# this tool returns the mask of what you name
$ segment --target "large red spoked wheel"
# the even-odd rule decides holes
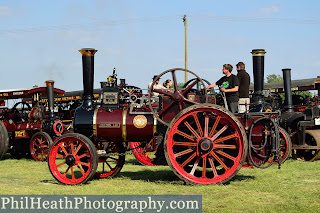
[[[223,183],[231,179],[238,171],[241,167],[246,157],[248,144],[245,132],[239,120],[231,113],[225,109],[219,106],[211,104],[199,104],[187,108],[179,113],[172,121],[167,131],[165,141],[165,156],[170,167],[179,178],[190,184],[212,184]]]
[[[30,152],[32,157],[37,161],[44,161],[47,159],[50,147],[52,146],[53,142],[49,134],[45,132],[36,132],[38,133],[34,134],[30,142]]]
[[[4,124],[0,121],[0,159],[2,159],[4,155],[5,155],[8,150],[9,146],[9,137],[8,132]]]
[[[72,185],[84,183],[92,179],[96,171],[98,163],[98,158],[95,146],[88,138],[80,134],[76,133],[69,133],[57,138],[50,150],[48,159],[48,163],[50,171],[54,178],[60,182],[60,183]]]
[[[151,166],[156,166],[153,162],[155,157],[154,154],[155,149],[154,151],[152,144],[149,145],[149,143],[147,144],[143,144],[139,142],[129,142],[130,147],[132,150],[132,152],[136,158],[141,164]],[[153,138],[152,140],[150,143],[154,142],[153,141]]]
[[[117,175],[121,170],[125,162],[125,152],[126,150],[122,143],[111,142],[108,142],[104,143],[104,148],[102,153],[99,153],[99,162],[98,166],[97,171],[95,174],[96,179],[97,178],[111,178]]]
[[[208,103],[208,97],[205,84],[200,77],[191,71],[186,69],[180,68],[174,68],[163,72],[156,78],[154,80],[149,91],[149,106],[152,113],[157,119],[160,122],[169,127],[169,123],[162,119],[163,116],[177,110],[179,112],[188,106],[196,104],[200,104],[194,100],[189,100],[187,96],[192,90],[195,85],[199,84],[199,88],[202,92],[205,100],[199,100],[203,103]],[[158,112],[152,107],[151,97],[153,93],[156,93],[170,97],[171,100],[169,104]],[[168,73],[171,73],[172,82],[173,84],[173,88],[168,90],[158,89],[154,89],[155,82]],[[179,81],[177,79],[177,72],[180,71],[189,73],[195,76],[197,78],[192,79],[187,88],[181,90],[178,86]]]

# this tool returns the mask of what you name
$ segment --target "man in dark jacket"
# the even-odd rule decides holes
[[[247,110],[248,112],[249,108],[250,100],[249,95],[250,77],[248,73],[245,70],[245,65],[243,62],[239,62],[236,66],[238,71],[237,76],[239,80],[239,102],[238,111],[239,113],[243,113]],[[248,105],[245,105],[246,104]]]
[[[239,81],[237,77],[231,73],[233,68],[232,65],[228,64],[224,64],[223,67],[222,71],[225,76],[220,79],[215,83],[212,84],[207,87],[207,89],[214,87],[217,85],[223,87],[220,87],[220,91],[225,93],[229,110],[235,114],[238,110],[238,104],[239,96],[238,91],[239,85]]]

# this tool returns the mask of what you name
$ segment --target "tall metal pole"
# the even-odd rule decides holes
[[[187,20],[186,15],[184,15],[183,20],[185,28],[185,69],[188,69],[188,56],[187,41]],[[185,84],[188,80],[188,72],[185,72]]]

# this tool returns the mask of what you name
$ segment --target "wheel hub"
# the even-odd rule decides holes
[[[210,138],[202,138],[198,143],[198,151],[199,155],[204,155],[212,151],[213,149],[213,143]]]
[[[69,166],[73,166],[75,163],[75,157],[73,155],[69,155],[65,158],[67,159],[65,160],[67,165]]]

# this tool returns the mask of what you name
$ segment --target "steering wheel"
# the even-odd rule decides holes
[[[24,102],[19,102],[17,103],[12,107],[11,112],[12,113],[16,115],[17,117],[23,121],[24,121],[24,117],[26,117],[28,113],[29,110],[30,112],[32,108],[31,107],[28,103]],[[18,108],[19,105],[20,105],[22,106]]]
[[[186,88],[190,83],[191,82],[195,80],[196,80],[196,78],[192,78],[194,79],[191,79],[184,84],[183,87],[184,88]],[[201,80],[207,84],[207,86],[211,85],[211,84],[208,80],[204,79]],[[211,88],[207,90],[210,91],[212,91],[212,93],[215,93],[214,87]]]
[[[182,68],[174,68],[163,72],[155,78],[149,90],[149,96],[148,94],[149,103],[149,107],[152,113],[157,119],[160,122],[167,126],[170,124],[164,121],[160,118],[170,112],[170,108],[171,109],[176,106],[178,107],[179,112],[183,110],[183,105],[184,103],[195,104],[199,104],[199,103],[188,99],[187,96],[190,91],[191,91],[192,87],[198,83],[204,88],[200,90],[204,92],[205,99],[205,103],[209,102],[208,101],[208,97],[204,82],[202,80],[199,76],[189,70]],[[162,111],[156,112],[153,108],[151,102],[151,97],[153,93],[154,92],[171,97],[170,98],[171,102],[164,108],[160,110]],[[171,73],[173,85],[173,89],[171,91],[167,91],[153,88],[156,81],[160,79],[160,77],[166,74],[167,73]],[[178,81],[176,75],[177,70],[178,71],[186,72],[190,73],[196,77],[190,81],[190,85],[186,88],[185,89],[180,91],[178,87]]]

